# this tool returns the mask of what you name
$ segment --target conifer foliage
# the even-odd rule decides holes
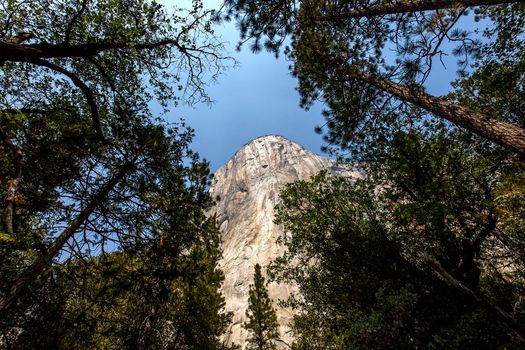
[[[276,313],[272,305],[272,301],[269,297],[264,278],[261,273],[261,266],[256,263],[254,273],[254,284],[250,286],[249,295],[249,305],[246,314],[249,320],[244,324],[244,328],[250,332],[249,343],[248,348],[262,350],[275,349],[275,345],[273,344],[272,340],[279,337],[277,318]]]
[[[146,0],[34,0],[1,1],[0,60],[0,279],[0,349],[224,349],[220,339],[228,321],[228,315],[222,312],[224,300],[218,291],[223,275],[218,268],[220,235],[214,218],[205,215],[213,203],[207,192],[210,178],[208,164],[189,148],[194,131],[184,123],[168,123],[154,115],[149,103],[157,103],[165,112],[180,101],[191,103],[207,99],[203,86],[223,70],[222,45],[211,29],[209,19],[212,12],[204,9],[200,1],[194,1],[186,8],[177,8],[170,12],[157,2]]]
[[[325,133],[326,141],[356,152],[367,142],[381,142],[396,129],[396,123],[414,124],[413,109],[419,109],[427,117],[431,115],[475,134],[517,154],[525,155],[525,132],[522,121],[515,123],[509,115],[498,115],[487,109],[473,108],[459,101],[451,101],[445,97],[431,95],[426,91],[430,87],[428,78],[445,56],[454,55],[458,58],[458,71],[460,80],[477,70],[483,72],[487,66],[507,65],[514,60],[521,60],[524,16],[523,1],[361,1],[301,1],[279,0],[260,2],[252,0],[229,0],[226,20],[235,19],[242,35],[239,46],[252,39],[251,49],[256,52],[265,49],[278,55],[282,46],[286,46],[284,52],[290,61],[292,74],[297,77],[302,106],[308,108],[317,101],[324,102],[326,124],[317,131]],[[465,15],[478,22],[476,31],[466,25],[469,21],[461,20]]]

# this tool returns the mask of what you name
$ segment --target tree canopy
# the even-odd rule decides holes
[[[25,173],[16,198],[12,234],[2,233],[2,323],[7,326],[3,339],[4,343],[23,344],[63,344],[80,331],[87,347],[99,331],[101,339],[123,337],[110,343],[117,348],[128,341],[141,348],[161,347],[159,341],[171,343],[161,332],[178,335],[175,341],[198,348],[203,344],[218,344],[218,336],[227,322],[220,312],[223,303],[217,289],[223,276],[215,268],[221,253],[218,249],[218,232],[213,218],[206,218],[204,213],[212,202],[206,192],[209,168],[187,148],[192,134],[184,125],[175,128],[128,117],[129,126],[125,127],[120,123],[114,127],[120,137],[87,155],[70,153],[74,148],[65,148],[65,155],[48,149],[48,157],[24,158]],[[59,158],[71,165],[63,169],[47,168],[47,162]],[[25,156],[36,147],[42,144],[32,144]],[[45,177],[46,171],[53,171],[54,176]],[[147,339],[147,344],[142,345],[141,334]],[[54,338],[42,340],[44,333]],[[95,342],[92,348],[99,348],[101,343]],[[32,193],[40,194],[33,199]]]
[[[223,348],[218,338],[229,320],[222,311],[223,299],[217,291],[223,277],[216,264],[220,257],[219,236],[214,218],[204,216],[213,202],[206,192],[209,182],[209,165],[189,148],[194,131],[183,122],[169,124],[151,114],[151,103],[158,103],[166,109],[171,102],[207,100],[204,88],[227,64],[209,22],[211,12],[203,10],[200,1],[193,1],[191,9],[177,9],[171,15],[158,3],[147,1],[9,1],[2,2],[0,42],[0,83],[3,92],[0,103],[0,169],[2,208],[0,242],[0,346],[8,348],[183,348]]]
[[[141,0],[0,0],[0,291],[0,347],[8,349],[60,348],[97,349],[226,349],[220,339],[229,321],[219,289],[223,276],[217,265],[221,256],[220,237],[215,217],[208,215],[213,202],[207,192],[210,178],[208,163],[190,149],[193,130],[183,122],[169,124],[151,112],[157,104],[165,112],[178,103],[210,101],[204,87],[230,64],[211,24],[224,18],[238,21],[242,43],[252,40],[252,50],[266,49],[279,55],[282,47],[299,82],[302,107],[309,108],[317,99],[325,103],[326,140],[341,158],[350,155],[362,170],[363,178],[351,180],[322,173],[310,180],[287,185],[277,209],[277,221],[287,232],[281,239],[288,251],[273,263],[269,277],[298,286],[300,292],[285,303],[297,311],[292,326],[296,349],[523,348],[525,340],[525,207],[524,2],[519,0],[293,1],[226,0],[224,13],[206,10],[200,0],[169,12],[155,1]],[[255,266],[247,313],[250,347],[272,350],[279,326],[259,265]],[[426,91],[436,65],[449,53],[458,56],[458,75],[448,96],[434,96]],[[468,21],[480,23],[480,30],[469,30]]]
[[[324,102],[326,124],[319,128],[333,151],[362,169],[363,179],[333,178],[325,174],[287,186],[278,209],[277,221],[287,232],[282,238],[288,252],[273,264],[273,279],[299,285],[299,293],[287,302],[298,311],[293,323],[297,349],[358,348],[521,348],[525,334],[521,302],[523,262],[522,233],[524,136],[523,103],[523,2],[517,1],[269,1],[262,4],[247,0],[229,1],[226,20],[235,19],[242,35],[239,47],[250,40],[254,51],[266,49],[279,55],[283,46],[293,74],[298,78],[302,106],[307,108],[316,101]],[[434,68],[447,53],[458,56],[458,75],[449,94],[438,98],[425,91]],[[473,21],[481,24],[479,30],[471,30]]]
[[[299,91],[302,97],[301,103],[305,108],[318,99],[326,104],[327,141],[354,150],[365,142],[378,142],[385,137],[390,137],[394,128],[420,122],[414,116],[414,109],[422,110],[421,116],[430,114],[444,119],[523,156],[525,149],[525,132],[522,118],[515,119],[514,115],[501,115],[453,100],[430,95],[425,90],[426,81],[433,68],[443,56],[452,53],[457,55],[461,76],[468,76],[472,71],[483,70],[489,65],[498,66],[508,61],[507,57],[522,58],[523,14],[523,3],[518,1],[407,1],[393,2],[371,1],[292,1],[282,0],[268,1],[261,5],[247,0],[227,1],[229,9],[226,19],[235,18],[241,30],[241,43],[253,39],[252,48],[256,52],[263,47],[277,54],[289,35],[291,42],[284,52],[292,61],[291,70],[299,78]],[[475,17],[488,23],[482,33],[471,33],[462,23]],[[521,79],[516,88],[522,91]],[[472,7],[475,13],[468,15]]]
[[[0,33],[0,62],[2,69],[0,84],[4,93],[0,102],[2,113],[20,112],[37,114],[56,111],[91,118],[94,130],[101,138],[106,128],[107,117],[124,113],[149,113],[148,105],[153,99],[164,107],[182,98],[190,102],[208,99],[204,87],[208,79],[212,79],[223,70],[226,60],[222,53],[222,44],[214,35],[209,22],[212,11],[204,10],[200,1],[193,1],[191,9],[176,8],[172,14],[158,3],[142,0],[123,1],[119,0],[39,1],[21,1],[4,1],[1,15],[3,27]]]
[[[389,147],[374,151],[376,161],[363,165],[366,177],[357,180],[335,177],[322,173],[308,182],[303,181],[287,186],[278,207],[277,223],[282,224],[286,233],[281,239],[287,248],[287,253],[273,264],[273,276],[278,280],[299,285],[299,293],[287,302],[298,311],[293,323],[298,348],[461,348],[465,346],[484,348],[517,348],[522,347],[525,333],[522,305],[523,242],[523,166],[521,162],[502,161],[498,150],[486,148],[484,142],[456,130],[448,130],[437,122],[422,131],[397,132]]]

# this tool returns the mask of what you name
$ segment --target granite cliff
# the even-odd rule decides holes
[[[269,262],[283,253],[283,247],[276,243],[277,238],[283,234],[282,229],[274,223],[274,209],[281,189],[287,183],[307,179],[324,169],[334,173],[350,176],[358,175],[341,167],[335,162],[312,153],[296,143],[276,135],[268,135],[256,139],[246,144],[223,166],[216,171],[211,188],[212,195],[220,198],[215,208],[222,236],[223,257],[221,267],[225,275],[222,291],[226,299],[226,311],[233,313],[232,324],[225,337],[228,342],[239,344],[244,348],[246,343],[247,333],[241,325],[247,320],[245,314],[248,304],[249,285],[253,282],[254,265],[258,263],[265,269]],[[279,299],[286,299],[293,290],[292,286],[272,284],[268,286],[269,294],[274,302],[280,326],[281,339],[275,341],[279,348],[284,348],[292,339],[288,326],[292,316],[291,310],[279,307],[277,303]]]

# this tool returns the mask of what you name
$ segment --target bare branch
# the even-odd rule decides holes
[[[175,46],[180,52],[185,53],[189,51],[195,51],[195,49],[186,47],[179,44],[178,40],[167,39],[149,43],[131,42],[115,42],[111,40],[103,40],[99,42],[73,45],[67,43],[55,44],[44,43],[23,45],[10,42],[0,42],[0,65],[7,61],[18,62],[29,62],[34,59],[53,58],[68,58],[79,57],[84,58],[93,56],[101,52],[122,49],[138,50],[159,48],[165,46]]]

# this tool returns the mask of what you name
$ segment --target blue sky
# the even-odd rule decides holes
[[[296,80],[291,76],[284,55],[277,60],[274,55],[264,52],[254,55],[247,46],[237,53],[235,48],[239,35],[233,23],[226,23],[218,31],[224,40],[230,55],[238,61],[238,66],[229,70],[206,90],[214,101],[213,105],[199,104],[192,106],[180,105],[169,114],[169,119],[174,121],[182,117],[196,130],[196,136],[193,143],[193,149],[210,162],[213,171],[225,163],[242,145],[259,136],[269,134],[278,134],[297,142],[319,154],[322,143],[322,137],[314,132],[314,127],[323,122],[320,104],[307,111],[299,108],[299,96],[295,89]]]
[[[323,143],[322,136],[314,133],[314,127],[323,124],[322,107],[319,103],[308,111],[299,108],[299,96],[295,89],[297,83],[288,70],[289,63],[283,55],[277,59],[271,54],[264,52],[253,54],[247,46],[240,52],[235,52],[235,46],[239,38],[239,34],[233,23],[225,23],[216,30],[225,42],[228,51],[239,63],[238,67],[229,70],[206,90],[214,101],[213,105],[199,104],[192,106],[180,105],[168,114],[167,119],[174,122],[183,117],[196,133],[192,148],[209,161],[212,172],[228,161],[231,156],[244,144],[257,137],[268,134],[278,134],[297,142],[314,152],[320,153],[320,148]],[[436,62],[427,87],[429,92],[438,95],[446,93],[450,88],[449,82],[454,76],[455,68],[455,58],[448,57],[446,63],[449,70]],[[220,0],[204,0],[206,6],[217,7],[222,1]],[[174,1],[161,1],[170,8]],[[177,5],[182,6],[179,0]]]

